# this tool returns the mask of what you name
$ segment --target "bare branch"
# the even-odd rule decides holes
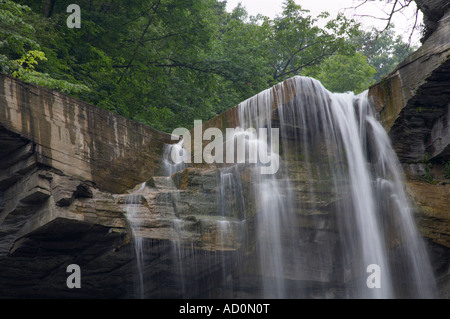
[[[162,58],[164,59],[159,59],[148,63],[148,65],[152,65],[158,67],[167,67],[171,68],[175,67],[189,69],[200,72],[205,73],[214,73],[228,79],[228,75],[221,71],[215,68],[207,67],[206,68],[197,66],[194,64],[183,62],[170,58]],[[171,63],[163,62],[167,61]]]
[[[410,6],[413,2],[413,0],[387,0],[382,12],[387,16],[383,17],[366,14],[354,14],[355,17],[366,17],[375,19],[383,21],[387,21],[385,25],[382,29],[378,31],[375,40],[384,32],[389,29],[392,24],[393,17],[398,14],[402,14],[406,17],[405,13],[405,9]],[[418,24],[419,20],[419,9],[416,9],[414,17],[415,19],[414,25],[410,33],[409,38],[409,45],[411,45],[413,36]],[[346,8],[344,10],[353,9],[355,10],[370,2],[374,0],[365,0],[355,6]]]
[[[389,20],[389,17],[385,18],[381,17],[377,17],[372,15],[363,14],[359,15],[360,14],[356,14],[353,16],[360,17],[366,17],[373,18],[379,20]]]
[[[412,37],[414,33],[417,26],[419,13],[419,9],[417,7],[415,17],[415,21],[409,37],[409,45],[411,45],[412,39]]]
[[[387,30],[389,27],[391,23],[392,18],[395,12],[396,12],[395,9],[398,2],[398,0],[395,0],[394,4],[392,8],[392,10],[388,17],[387,23],[385,27],[380,33],[380,34]],[[377,37],[378,39],[378,36]]]
[[[371,0],[365,0],[363,1],[359,4],[357,6],[351,7],[347,7],[342,9],[344,12],[349,9],[351,9],[355,10],[364,5]]]

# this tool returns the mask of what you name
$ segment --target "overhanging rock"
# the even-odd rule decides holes
[[[380,120],[389,133],[398,156],[402,162],[414,162],[421,161],[425,157],[438,161],[450,158],[450,10],[440,20],[436,30],[425,42],[421,48],[410,56],[395,69],[392,73],[370,89],[369,95],[373,97]]]
[[[390,136],[394,148],[405,170],[407,190],[416,208],[418,225],[423,235],[438,244],[431,250],[435,252],[442,251],[442,246],[450,247],[450,184],[446,173],[445,162],[450,163],[450,9],[448,1],[443,0],[415,0],[424,13],[428,30],[423,45],[403,62],[388,76],[370,88],[369,95],[373,98],[375,108],[381,122]],[[444,253],[436,253],[434,263],[449,262],[448,250]],[[445,279],[449,277],[448,269],[443,266],[437,275]]]
[[[117,204],[114,194],[123,193],[160,172],[162,150],[165,143],[173,143],[170,135],[57,92],[31,84],[0,74],[0,297],[118,297],[127,293],[127,275],[132,268],[125,267],[134,257],[130,250],[121,248],[130,243],[123,207]],[[83,265],[85,277],[94,284],[81,292],[68,290],[64,279],[66,266],[72,263]],[[103,280],[106,272],[111,278],[110,282]]]

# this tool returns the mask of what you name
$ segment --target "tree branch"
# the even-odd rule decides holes
[[[387,5],[392,3],[392,8],[388,11],[382,10],[386,17],[378,17],[367,14],[362,14],[360,15],[355,13],[354,16],[361,17],[368,17],[373,18],[379,20],[383,20],[387,21],[385,26],[382,30],[377,33],[375,40],[377,40],[379,36],[388,29],[391,25],[392,20],[394,15],[400,12],[406,8],[409,7],[413,0],[390,0],[386,1]],[[413,28],[409,37],[409,43],[411,43],[412,36],[417,26],[419,13],[419,9],[417,9],[415,15],[415,20]],[[356,6],[347,8],[343,10],[351,9],[355,10],[362,6],[371,1],[372,0],[365,0]]]
[[[148,63],[150,64],[159,67],[178,67],[185,68],[193,70],[204,73],[214,73],[218,75],[225,77],[223,78],[228,78],[228,75],[221,71],[215,68],[204,68],[198,67],[192,64],[190,64],[172,59],[173,58],[166,58],[160,60],[165,60],[170,62],[172,63],[164,63],[156,61],[150,62]]]
[[[323,42],[317,41],[319,42],[314,42],[307,45],[298,49],[288,60],[285,66],[282,71],[278,74],[277,74],[276,70],[273,76],[273,80],[286,76],[286,75],[294,73],[303,68],[307,66],[312,65],[317,61],[321,59],[326,56],[333,55],[333,53],[329,54],[323,52],[323,54],[316,58],[306,63],[287,72],[286,71],[287,67],[289,66],[296,55],[312,46],[319,44],[324,46],[328,44],[334,42],[332,41],[327,41]]]
[[[51,16],[53,12],[56,0],[47,0],[45,4],[44,12],[44,16],[48,18],[51,17]]]
[[[129,62],[125,69],[122,73],[118,81],[118,85],[120,83],[131,66],[139,50],[139,49],[143,43],[143,39],[153,21],[153,16],[150,16],[149,19],[148,23],[146,26],[134,51],[132,57]],[[158,0],[156,4],[151,8],[153,12],[153,15],[156,14],[156,13],[161,2],[161,0]]]
[[[409,37],[409,45],[411,45],[412,37],[417,26],[419,13],[419,9],[417,7],[415,15],[415,21]]]

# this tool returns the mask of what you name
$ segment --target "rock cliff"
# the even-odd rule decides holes
[[[422,47],[400,64],[393,72],[371,88],[369,93],[372,97],[381,122],[389,134],[397,154],[403,166],[407,178],[406,183],[407,189],[416,207],[417,221],[422,232],[430,241],[435,260],[447,265],[440,268],[439,275],[448,286],[450,274],[448,264],[450,257],[447,249],[450,245],[450,87],[450,10],[448,1],[415,1],[424,13],[427,30]]]
[[[66,285],[64,280],[67,263],[93,263],[88,275],[104,277],[105,272],[111,272],[111,280],[106,281],[99,287],[85,289],[82,295],[87,297],[93,288],[97,297],[101,291],[106,291],[105,296],[117,297],[124,295],[115,279],[122,280],[121,269],[130,259],[113,252],[129,242],[122,208],[117,205],[113,194],[120,193],[132,188],[143,179],[153,177],[161,168],[161,155],[164,144],[171,142],[170,136],[64,95],[1,75],[0,82],[0,275],[0,297],[54,297],[77,294],[60,288]],[[113,272],[121,272],[116,277]]]

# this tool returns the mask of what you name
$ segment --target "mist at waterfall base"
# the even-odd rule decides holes
[[[219,240],[223,241],[216,249],[206,250],[199,249],[194,241],[177,236],[183,231],[182,220],[187,216],[176,215],[172,223],[174,236],[172,241],[158,242],[156,253],[154,240],[142,241],[137,232],[133,232],[137,259],[136,292],[132,297],[141,298],[392,298],[437,298],[435,281],[426,250],[415,224],[413,213],[404,189],[402,169],[385,131],[376,119],[366,92],[359,95],[329,92],[315,79],[296,76],[237,105],[240,128],[280,128],[280,168],[276,174],[259,174],[258,165],[245,163],[217,166],[217,211],[210,223],[215,223]],[[143,259],[156,258],[161,251],[169,251],[164,260],[172,276],[160,274],[157,280],[146,280]],[[166,146],[163,158],[166,178],[169,183],[172,175],[186,168],[189,164],[173,164],[168,157],[173,150],[182,151],[182,142]],[[380,270],[380,287],[368,287],[369,265],[378,265]],[[167,194],[168,205],[176,206],[177,194],[176,190]],[[251,135],[249,142],[268,143]],[[239,245],[229,245],[230,235]],[[138,229],[140,224],[131,222],[131,228]],[[128,218],[133,221],[132,206]],[[149,250],[153,256],[144,256]]]

